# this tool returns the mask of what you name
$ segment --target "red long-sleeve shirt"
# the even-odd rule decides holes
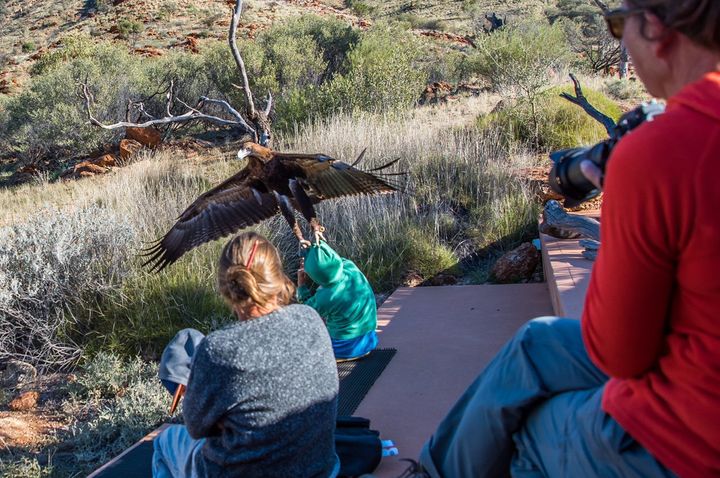
[[[667,112],[627,135],[614,150],[607,166],[601,224],[601,248],[593,270],[582,319],[583,338],[592,361],[611,377],[604,391],[603,409],[617,420],[624,429],[666,466],[683,477],[720,476],[720,72],[715,72],[686,87],[669,101]]]

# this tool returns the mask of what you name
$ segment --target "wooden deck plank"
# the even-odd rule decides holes
[[[540,233],[543,261],[543,268],[555,315],[564,317],[580,319],[582,315],[583,306],[594,262],[582,257],[583,248],[579,244],[579,239],[559,239]],[[580,214],[599,219],[600,211],[584,211]]]
[[[379,328],[380,346],[397,348],[397,353],[358,408],[356,414],[370,419],[372,427],[380,431],[382,437],[394,440],[399,450],[399,456],[385,458],[373,475],[377,477],[397,477],[407,465],[400,458],[417,458],[422,446],[461,394],[502,346],[522,324],[533,317],[553,314],[546,283],[530,284],[430,287],[398,289],[379,310]]]

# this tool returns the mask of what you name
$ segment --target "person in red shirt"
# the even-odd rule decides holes
[[[667,99],[666,112],[625,135],[610,155],[604,179],[591,162],[583,163],[584,174],[599,185],[604,181],[600,250],[592,274],[581,321],[551,317],[534,319],[517,332],[459,400],[424,447],[420,459],[421,472],[430,476],[451,478],[496,476],[531,477],[632,477],[663,476],[704,477],[720,476],[720,184],[720,0],[626,0],[623,7],[606,15],[611,33],[625,42],[638,75],[652,95]]]

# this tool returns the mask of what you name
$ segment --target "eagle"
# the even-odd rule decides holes
[[[158,272],[177,261],[183,254],[204,243],[218,239],[282,213],[303,248],[312,244],[304,238],[293,211],[299,211],[310,225],[316,242],[323,238],[324,228],[318,220],[314,205],[324,200],[354,195],[370,195],[394,193],[402,188],[398,177],[407,174],[403,172],[390,173],[382,172],[397,162],[399,158],[365,172],[355,167],[363,158],[365,149],[351,165],[323,154],[282,153],[253,142],[245,142],[237,154],[239,160],[247,159],[247,165],[237,173],[198,197],[178,218],[176,222],[166,234],[147,249],[143,255],[148,258],[142,266],[150,266],[150,270]]]

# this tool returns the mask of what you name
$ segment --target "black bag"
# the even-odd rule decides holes
[[[336,419],[335,442],[336,452],[340,461],[340,477],[354,477],[373,472],[379,464],[382,456],[382,445],[378,431],[370,429],[370,420],[361,417],[341,416]]]

